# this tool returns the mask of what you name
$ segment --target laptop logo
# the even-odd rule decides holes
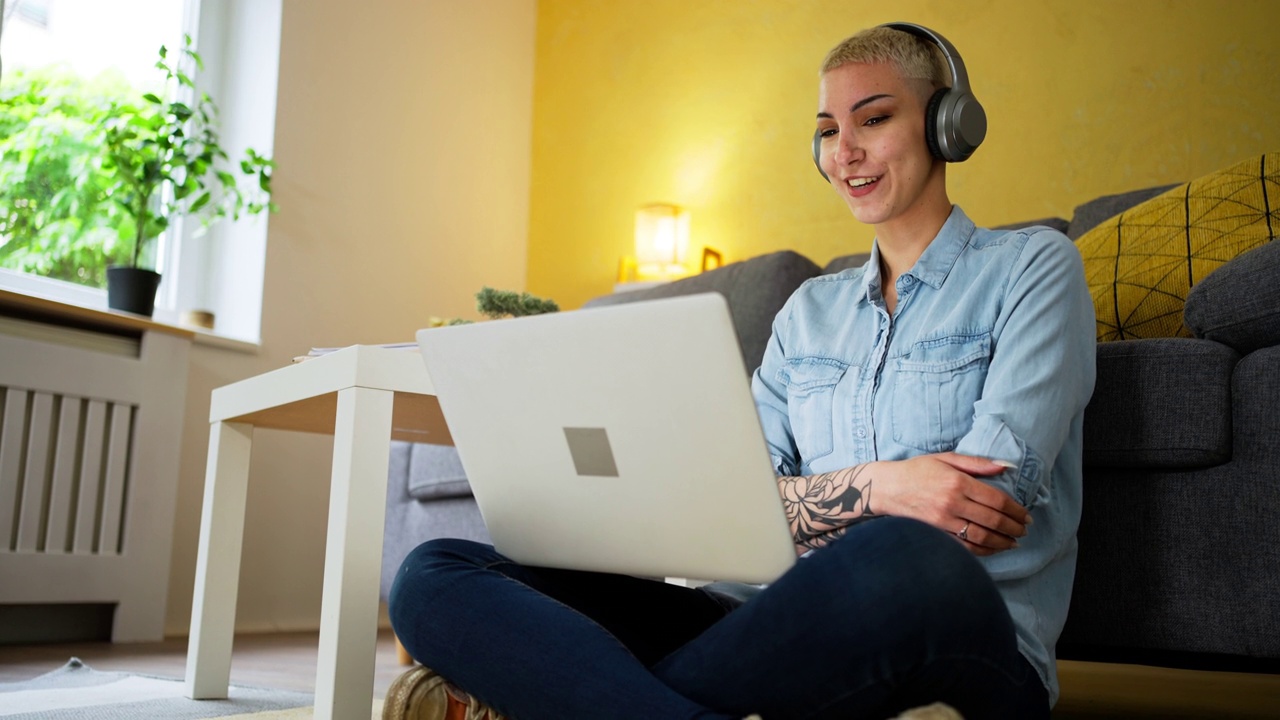
[[[618,477],[618,472],[605,428],[563,428],[576,471],[579,476],[602,477]]]

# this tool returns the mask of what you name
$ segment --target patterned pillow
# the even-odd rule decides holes
[[[1280,231],[1280,153],[1269,153],[1181,185],[1107,220],[1077,239],[1095,307],[1099,341],[1141,338],[1192,336],[1183,324],[1183,305],[1191,287],[1225,262],[1268,241]]]

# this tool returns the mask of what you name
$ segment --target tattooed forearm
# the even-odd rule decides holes
[[[796,546],[804,549],[823,547],[842,535],[849,524],[872,515],[871,502],[872,478],[864,471],[869,467],[865,464],[821,475],[778,478],[783,503]]]
[[[826,533],[811,538],[805,546],[797,546],[798,550],[816,549],[825,547],[846,534],[850,526],[846,525]]]

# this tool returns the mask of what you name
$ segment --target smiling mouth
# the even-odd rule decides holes
[[[852,178],[848,179],[847,184],[850,188],[858,189],[867,187],[879,181],[881,176],[876,177],[868,177]]]

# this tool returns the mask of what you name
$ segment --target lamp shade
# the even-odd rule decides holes
[[[685,272],[684,263],[688,248],[689,230],[689,217],[687,211],[678,206],[666,204],[653,204],[642,207],[637,211],[635,225],[635,250],[637,263],[643,268],[649,268],[651,272],[665,275]]]

